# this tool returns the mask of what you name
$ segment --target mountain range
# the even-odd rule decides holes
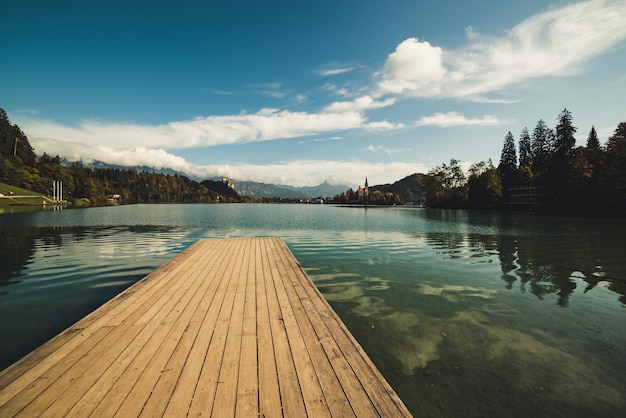
[[[279,185],[248,181],[241,181],[233,180],[235,189],[243,196],[256,197],[264,198],[275,197],[292,199],[303,198],[307,199],[310,198],[333,196],[346,191],[350,187],[345,185],[332,185],[326,182],[316,186],[295,187],[286,185]]]
[[[288,185],[281,185],[250,181],[240,181],[236,179],[231,179],[235,190],[242,196],[261,198],[267,198],[304,199],[333,196],[350,189],[348,185],[332,185],[327,182],[314,186],[297,187]],[[131,167],[104,163],[100,161],[92,161],[90,162],[81,162],[85,167],[96,168],[134,169],[140,172],[145,172],[184,176],[201,183],[205,181],[217,182],[221,182],[222,177],[216,177],[209,179],[203,179],[170,169],[157,169],[146,166],[135,166]],[[66,160],[62,160],[63,164],[67,166],[71,163]]]

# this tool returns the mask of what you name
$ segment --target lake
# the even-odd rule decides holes
[[[201,238],[220,237],[280,236],[284,240],[299,262],[415,416],[550,416],[623,416],[626,404],[626,220],[547,217],[532,214],[411,208],[407,207],[364,208],[323,205],[141,205],[0,214],[0,368],[4,368],[66,328]]]

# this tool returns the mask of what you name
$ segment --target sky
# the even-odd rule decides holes
[[[218,177],[300,186],[328,183],[359,187],[367,175],[370,185],[388,183],[457,159],[467,168],[470,164],[491,159],[497,166],[506,133],[511,131],[517,141],[524,126],[531,131],[540,118],[553,128],[562,109],[572,112],[578,145],[584,145],[592,125],[604,143],[620,122],[626,121],[626,0],[526,0],[518,3],[495,0],[419,0],[213,1],[23,0],[4,3],[0,28],[0,106],[28,137],[37,154],[59,155],[68,159],[177,170],[199,179]]]

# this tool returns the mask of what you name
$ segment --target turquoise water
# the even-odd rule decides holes
[[[626,281],[626,220],[618,219],[549,218],[527,214],[431,210],[412,208],[347,208],[324,205],[136,205],[126,206],[0,215],[0,368],[4,368],[203,237],[280,236],[415,416],[621,416],[626,409]]]

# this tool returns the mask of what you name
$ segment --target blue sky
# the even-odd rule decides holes
[[[416,172],[424,172],[453,158],[468,164],[491,158],[496,165],[508,130],[517,138],[525,125],[531,130],[541,117],[552,127],[563,107],[572,111],[579,145],[583,145],[593,124],[603,143],[625,117],[626,77],[626,4],[623,0],[545,1],[506,2],[493,0],[414,1],[241,1],[40,1],[24,0],[3,5],[0,29],[0,105],[28,136],[36,152],[110,163],[176,169],[201,178],[220,176],[301,186],[329,182],[357,187],[367,174],[371,184],[392,182]]]

